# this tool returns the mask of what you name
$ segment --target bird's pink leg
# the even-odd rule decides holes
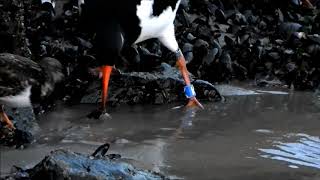
[[[180,55],[179,55],[176,63],[182,75],[185,82],[185,85],[191,85],[191,83],[189,77],[188,71],[186,66],[186,62],[184,57],[180,51]],[[188,107],[199,107],[203,109],[204,109],[204,108],[200,102],[198,101],[196,97],[191,97],[193,98],[190,98],[188,103],[187,106]]]
[[[0,117],[4,123],[5,122],[7,124],[8,128],[12,129],[16,129],[15,128],[12,122],[8,117],[4,111],[3,106],[1,106],[0,109]]]
[[[102,97],[102,102],[101,107],[103,112],[106,108],[107,98],[108,92],[108,88],[110,77],[112,70],[113,67],[111,66],[105,65],[107,66],[103,66],[101,67],[102,77],[102,95],[101,99]]]

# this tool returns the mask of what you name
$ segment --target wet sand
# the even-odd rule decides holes
[[[107,141],[113,141],[109,153],[118,153],[138,167],[149,169],[163,173],[174,179],[201,179],[236,180],[320,180],[320,97],[312,93],[306,92],[284,92],[260,91],[260,93],[251,93],[243,94],[229,93],[225,102],[213,103],[204,102],[205,110],[198,111],[175,108],[178,104],[173,104],[158,106],[124,106],[113,108],[111,113],[112,119],[102,121],[85,119],[85,115],[93,109],[96,105],[79,105],[71,107],[58,107],[57,110],[42,117],[39,123],[41,130],[36,142],[24,150],[15,150],[1,147],[1,174],[3,175],[9,172],[13,164],[24,167],[31,167],[38,162],[53,149],[64,148],[83,153],[90,154],[101,144]]]

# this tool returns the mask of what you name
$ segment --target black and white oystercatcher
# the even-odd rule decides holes
[[[15,107],[29,107],[36,103],[41,101],[53,92],[56,83],[60,82],[64,76],[62,72],[62,66],[60,62],[56,59],[47,57],[42,59],[39,63],[29,59],[21,56],[8,53],[2,53],[0,56],[0,119],[7,124],[8,127],[14,129],[14,126],[4,111],[4,106]]]
[[[182,74],[185,84],[184,92],[189,101],[187,105],[189,107],[194,106],[204,108],[197,99],[193,86],[190,81],[185,59],[180,49],[176,40],[174,22],[181,0],[117,0],[112,2],[105,0],[82,0],[77,4],[81,4],[81,27],[96,35],[95,36],[95,46],[96,54],[102,74],[102,97],[101,109],[98,110],[105,113],[107,99],[109,79],[113,68],[116,62],[120,57],[120,52],[124,44],[125,43],[131,45],[150,39],[157,39],[167,48],[176,55],[176,64]]]

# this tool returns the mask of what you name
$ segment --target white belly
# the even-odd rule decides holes
[[[10,96],[0,97],[0,104],[1,104],[12,107],[30,107],[31,105],[30,99],[31,91],[31,86],[28,86],[24,91],[19,94],[14,96]]]
[[[156,17],[152,15],[153,13],[153,0],[141,0],[141,4],[137,6],[137,16],[139,17],[140,21],[141,33],[135,43],[138,43],[145,40],[152,38],[157,38],[163,35],[163,33],[167,28],[168,27],[173,24],[176,14],[178,8],[173,9],[169,7],[163,11],[163,13]],[[179,1],[178,0],[177,5],[181,2]]]

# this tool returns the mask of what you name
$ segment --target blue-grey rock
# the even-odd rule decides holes
[[[117,180],[121,179],[130,180],[161,180],[170,179],[159,173],[147,170],[139,169],[128,163],[123,160],[116,155],[110,156],[111,155],[101,156],[91,156],[73,152],[66,150],[62,149],[58,149],[53,151],[48,155],[40,162],[32,168],[24,170],[19,168],[13,177],[15,179],[25,179],[29,180],[34,179],[59,180],[65,179],[76,180]]]

